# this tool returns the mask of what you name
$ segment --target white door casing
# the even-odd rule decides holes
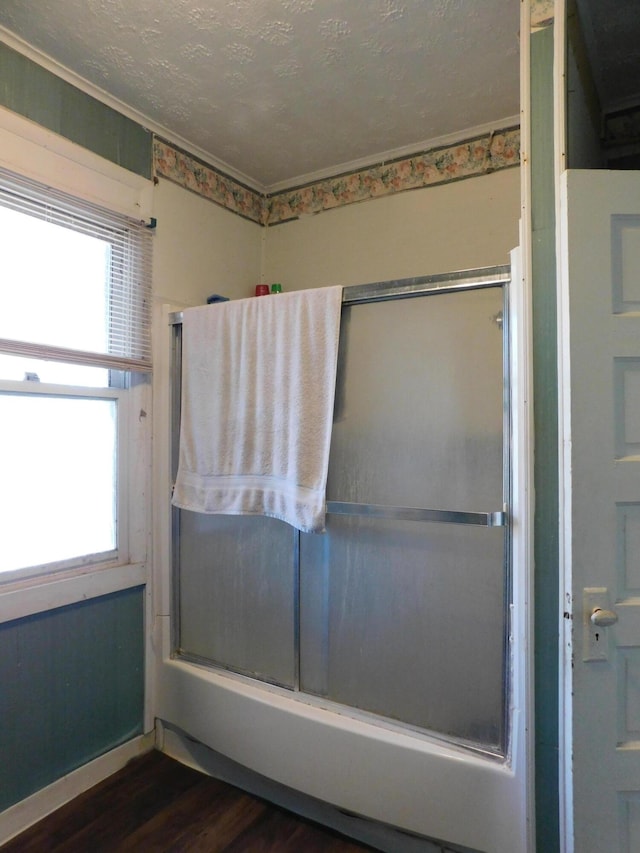
[[[633,853],[640,850],[640,172],[570,170],[561,176],[559,316],[561,448],[561,555],[564,590],[562,620],[564,624],[563,689],[560,725],[564,759],[564,850],[568,853]],[[600,607],[598,625],[590,620],[592,612]]]

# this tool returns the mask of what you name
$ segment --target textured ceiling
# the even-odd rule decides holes
[[[513,118],[519,112],[519,0],[279,0],[73,0],[1,0],[0,27],[146,117],[150,127],[260,187],[275,188],[351,164],[376,161],[389,153],[411,153],[433,140]]]

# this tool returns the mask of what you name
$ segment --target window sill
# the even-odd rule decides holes
[[[125,565],[94,565],[55,574],[41,575],[13,583],[8,582],[0,587],[0,623],[32,615],[122,590],[147,584],[148,575],[146,563],[133,563]]]

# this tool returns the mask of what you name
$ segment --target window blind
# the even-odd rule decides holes
[[[124,370],[151,371],[151,273],[152,231],[142,223],[83,201],[0,168],[0,206],[99,239],[109,245],[109,258],[106,282],[108,297],[106,346],[98,344],[95,350],[68,349],[61,340],[58,345],[36,340],[16,340],[4,337],[0,338],[0,353]],[[68,310],[73,313],[74,306],[70,303]]]

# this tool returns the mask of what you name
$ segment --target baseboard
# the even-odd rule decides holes
[[[32,825],[72,799],[119,770],[133,758],[153,749],[155,744],[155,731],[135,738],[82,766],[0,813],[0,846]]]

